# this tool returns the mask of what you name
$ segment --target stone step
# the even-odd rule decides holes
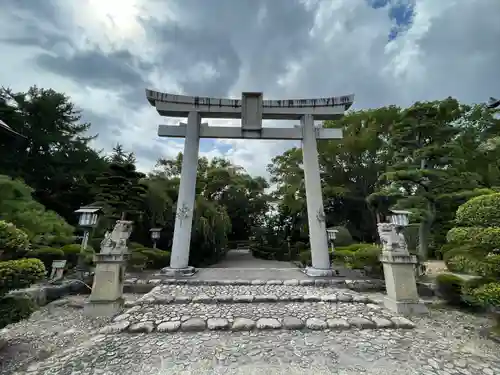
[[[242,304],[231,303],[215,304],[174,304],[159,305],[149,304],[133,306],[114,318],[111,324],[101,329],[100,334],[107,334],[123,332],[136,333],[147,333],[156,332],[160,333],[187,332],[196,332],[208,330],[219,330],[242,331],[278,329],[297,330],[301,329],[334,331],[350,329],[397,329],[414,328],[414,324],[409,320],[403,317],[397,316],[380,306],[372,304],[345,303],[305,302],[300,303],[290,302],[277,303],[265,302]]]
[[[135,301],[128,303],[128,306],[147,304],[203,304],[226,303],[251,303],[274,302],[286,303],[287,302],[317,302],[340,303],[376,303],[375,301],[364,295],[345,289],[330,287],[326,287],[318,288],[310,286],[261,285],[216,285],[212,286],[208,285],[158,285],[149,292]]]
[[[207,285],[211,286],[222,285],[270,285],[303,286],[328,287],[332,286],[338,288],[345,288],[355,290],[378,290],[386,288],[383,280],[365,279],[361,279],[357,280],[336,278],[324,279],[307,279],[301,280],[297,279],[273,280],[247,279],[222,280],[212,279],[182,279],[162,278],[159,274],[149,278],[127,278],[124,285],[150,285],[154,286],[159,285]]]

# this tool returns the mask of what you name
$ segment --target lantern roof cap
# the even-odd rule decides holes
[[[98,206],[94,205],[90,205],[86,206],[83,206],[79,209],[74,211],[76,213],[94,213],[102,210],[102,208]]]
[[[153,232],[158,232],[162,230],[164,228],[156,227],[154,228],[152,228],[148,231]]]
[[[411,211],[403,210],[396,210],[390,209],[392,210],[388,210],[392,213],[395,214],[407,214],[407,215],[411,214]]]

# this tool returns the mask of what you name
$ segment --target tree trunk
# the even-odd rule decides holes
[[[419,231],[418,253],[420,261],[424,261],[427,260],[428,254],[428,248],[429,226],[427,220],[425,220],[420,223],[419,230]]]

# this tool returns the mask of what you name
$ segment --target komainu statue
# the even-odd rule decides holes
[[[101,253],[123,253],[128,250],[127,245],[127,241],[131,235],[133,222],[131,221],[118,220],[112,232],[107,231],[101,244]]]
[[[408,254],[408,250],[405,238],[401,230],[397,228],[396,224],[388,223],[378,223],[378,232],[383,248],[383,252],[400,253]]]

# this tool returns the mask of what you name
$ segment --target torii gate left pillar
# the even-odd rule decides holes
[[[286,100],[262,100],[262,93],[243,93],[243,100],[207,98],[174,95],[146,90],[149,102],[155,106],[160,115],[175,117],[188,117],[187,123],[176,126],[160,125],[158,131],[159,137],[178,137],[185,138],[185,142],[170,266],[161,271],[173,277],[194,275],[195,269],[189,266],[189,255],[194,206],[199,144],[199,138],[226,138],[296,140],[302,140],[303,160],[312,266],[306,269],[306,274],[313,276],[331,276],[332,272],[328,248],[317,146],[317,139],[342,139],[341,129],[314,128],[314,120],[336,119],[342,117],[345,111],[352,105],[354,95],[320,99]],[[200,122],[203,117],[208,118],[242,118],[242,127],[211,127]],[[300,120],[300,126],[293,128],[262,128],[262,119],[291,119]]]

